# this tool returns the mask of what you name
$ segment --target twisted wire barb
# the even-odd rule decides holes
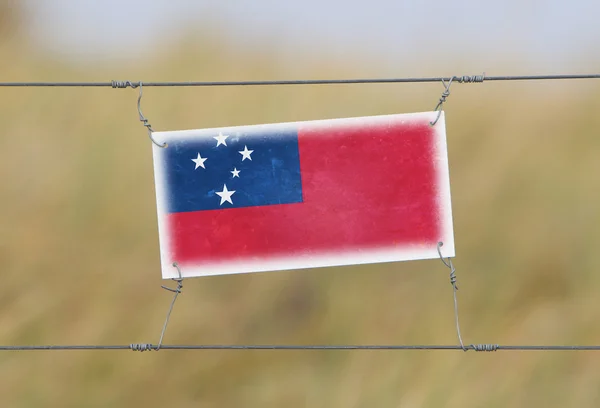
[[[485,73],[481,75],[467,76],[453,77],[453,80],[460,83],[480,83],[487,79],[489,80],[489,78],[485,78]]]
[[[123,89],[129,87],[133,88],[134,89],[138,87],[141,83],[141,82],[124,81],[112,80],[111,83],[112,88],[116,88]]]

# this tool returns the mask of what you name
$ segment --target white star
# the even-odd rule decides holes
[[[234,167],[234,170],[230,172],[233,174],[233,178],[238,177],[239,179],[239,173],[241,172]]]
[[[242,154],[242,161],[244,161],[247,157],[247,159],[252,160],[250,155],[251,155],[252,152],[253,154],[253,150],[248,150],[246,145],[243,151],[239,151],[240,154]]]
[[[199,167],[205,168],[204,163],[207,159],[201,157],[200,153],[198,153],[198,155],[196,159],[191,159],[192,161],[196,163],[195,169],[197,169]]]
[[[221,197],[220,205],[221,205],[226,201],[232,204],[231,196],[235,193],[235,189],[234,191],[228,191],[226,185],[224,185],[223,191],[219,192],[217,192],[215,193]]]
[[[223,135],[220,131],[219,134],[219,136],[213,138],[217,140],[217,147],[222,144],[226,146],[227,146],[225,139],[230,136],[227,136]]]

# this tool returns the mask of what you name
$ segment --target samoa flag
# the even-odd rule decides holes
[[[167,143],[166,147],[153,146],[153,154],[162,273],[163,279],[179,277],[172,263],[177,262],[184,277],[283,270],[438,258],[437,244],[443,242],[443,257],[455,257],[444,112],[432,127],[439,112],[416,113],[179,131],[153,132],[153,138],[160,144]]]

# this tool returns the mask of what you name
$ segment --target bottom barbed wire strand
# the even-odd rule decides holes
[[[162,345],[161,350],[410,350],[455,350],[464,351],[460,345]],[[0,351],[11,351],[56,350],[118,350],[147,351],[156,350],[156,345],[141,343],[140,344],[118,345],[27,345],[0,346]],[[520,345],[474,344],[463,347],[469,350],[482,352],[503,351],[600,351],[600,345]]]
[[[129,348],[133,351],[140,351],[140,352],[156,350],[157,352],[160,348],[161,344],[159,343],[156,347],[151,344],[143,343],[132,343],[134,344],[130,344]]]

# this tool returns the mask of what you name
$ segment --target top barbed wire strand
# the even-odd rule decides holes
[[[466,76],[432,77],[380,78],[346,79],[282,80],[231,81],[175,81],[155,82],[133,81],[87,82],[0,82],[0,87],[105,87],[118,88],[137,87],[140,83],[146,87],[191,87],[196,86],[200,87],[215,86],[255,86],[278,85],[310,85],[333,84],[365,84],[388,83],[416,83],[450,81],[461,83],[478,83],[490,81],[512,81],[545,80],[588,79],[600,79],[600,74],[561,74],[557,75],[528,75],[506,76],[492,76],[478,75]]]

